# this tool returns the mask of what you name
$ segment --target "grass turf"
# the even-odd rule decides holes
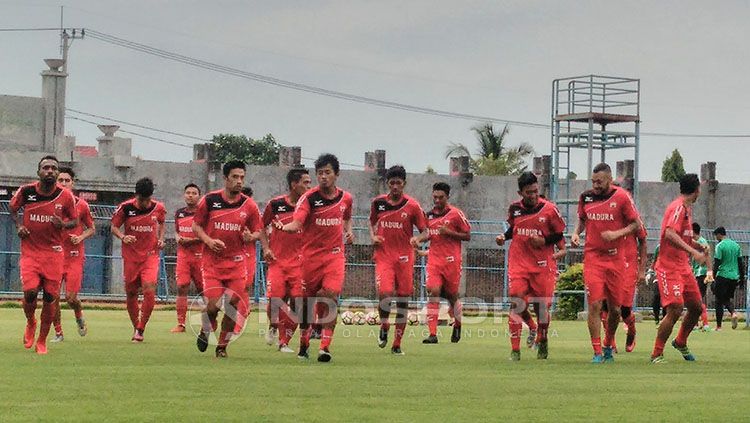
[[[664,352],[668,363],[653,366],[648,362],[655,331],[653,321],[640,322],[638,344],[634,353],[618,353],[615,364],[590,365],[591,352],[585,322],[552,322],[549,360],[537,360],[535,352],[523,347],[521,362],[510,362],[506,320],[465,325],[460,344],[450,344],[450,328],[442,327],[439,345],[421,345],[424,326],[408,327],[403,346],[406,356],[396,357],[376,346],[377,326],[338,326],[332,347],[333,362],[326,364],[316,362],[317,341],[312,341],[310,362],[299,362],[295,354],[283,354],[265,344],[254,312],[248,331],[229,347],[229,360],[214,359],[213,346],[204,354],[198,353],[190,328],[186,334],[169,334],[174,322],[174,311],[156,311],[147,328],[145,344],[130,344],[131,328],[126,311],[86,311],[90,335],[78,337],[71,311],[63,311],[65,342],[49,345],[49,355],[40,357],[22,347],[23,313],[18,309],[0,309],[0,416],[3,421],[44,420],[95,421],[233,420],[252,421],[418,421],[442,419],[486,421],[513,418],[528,420],[708,421],[745,421],[750,415],[747,399],[750,376],[750,331],[742,330],[691,334],[689,345],[699,360],[689,364],[669,345]],[[624,350],[624,333],[617,337]]]

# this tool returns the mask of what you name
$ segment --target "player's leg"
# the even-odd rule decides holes
[[[137,334],[138,334],[137,341],[143,341],[143,337],[145,329],[155,306],[156,296],[156,288],[158,279],[159,257],[155,255],[153,258],[149,258],[144,264],[141,271],[140,276],[142,282],[142,290],[143,300]]]
[[[606,300],[608,311],[607,323],[603,345],[603,350],[605,359],[609,358],[614,350],[615,335],[621,319],[621,308],[623,293],[621,282],[627,278],[624,271],[624,266],[619,266],[624,262],[614,262],[606,269],[605,278],[605,284]],[[610,354],[607,352],[609,347]]]
[[[41,275],[37,268],[37,261],[22,256],[20,260],[20,273],[22,285],[23,296],[22,303],[24,314],[26,318],[26,325],[23,339],[24,347],[28,349],[33,346],[36,334],[37,322],[35,315],[37,306],[38,293],[42,286]]]
[[[185,332],[185,326],[188,303],[188,296],[191,278],[190,264],[187,258],[181,256],[177,258],[176,270],[175,273],[177,289],[176,302],[176,313],[177,325],[170,331],[173,333],[181,333]]]
[[[199,351],[204,352],[207,350],[210,334],[214,332],[217,326],[217,318],[220,308],[219,304],[221,300],[225,290],[224,286],[218,278],[211,274],[204,274],[203,281],[203,289],[202,293],[206,302],[206,307],[201,316],[201,329],[196,341],[196,344]]]
[[[706,302],[707,286],[705,282],[706,275],[696,277],[701,296],[701,330],[708,331],[709,327]]]
[[[396,268],[395,281],[396,284],[395,289],[396,297],[395,301],[396,311],[394,340],[392,345],[391,352],[396,355],[403,355],[401,348],[401,344],[407,323],[408,313],[408,303],[414,292],[414,271],[413,260],[406,262],[399,262]]]
[[[734,295],[738,282],[739,281],[733,280],[727,280],[727,283],[725,291],[725,305],[727,309],[730,314],[732,325],[732,329],[736,329],[738,325],[738,317],[735,311],[733,300]]]
[[[653,288],[654,294],[652,300],[652,311],[654,318],[655,324],[658,326],[660,319],[661,312],[662,308],[661,305],[659,283],[655,279],[654,284],[654,290]]]
[[[539,273],[531,280],[530,293],[533,297],[533,302],[538,322],[538,333],[535,342],[537,345],[537,359],[548,359],[548,334],[551,321],[551,317],[550,308],[553,301],[557,273],[557,269],[553,267],[544,272]]]
[[[240,278],[223,281],[226,288],[224,295],[224,315],[221,322],[221,328],[215,352],[217,358],[227,358],[227,348],[232,334],[236,328],[236,321],[240,318],[239,314],[240,312],[239,308],[242,300],[243,290],[247,285],[247,277],[240,277]]]
[[[381,259],[375,262],[375,273],[376,285],[379,299],[378,312],[381,324],[378,339],[378,346],[383,349],[387,344],[390,325],[391,302],[395,299],[396,275],[396,269],[398,264]]]
[[[669,271],[660,268],[656,268],[656,278],[660,288],[661,306],[666,309],[666,314],[659,324],[657,331],[654,347],[651,356],[652,362],[657,363],[663,361],[663,351],[666,343],[672,332],[674,326],[679,319],[682,313],[684,304],[682,295],[681,294],[683,281],[679,271],[670,269]]]
[[[345,261],[343,257],[329,264],[323,276],[322,286],[319,295],[323,301],[320,303],[324,305],[325,313],[320,321],[322,327],[320,349],[318,357],[318,362],[328,362],[331,360],[330,347],[332,342],[338,315],[338,298],[342,290],[345,278]]]
[[[422,341],[426,344],[434,344],[438,343],[437,334],[437,327],[441,296],[440,295],[445,282],[446,282],[442,269],[436,266],[430,266],[428,260],[426,282],[426,288],[428,297],[427,308],[427,319],[429,334],[427,338]]]
[[[695,359],[687,347],[687,340],[693,329],[698,322],[702,311],[701,302],[700,291],[697,285],[697,281],[691,272],[686,271],[683,275],[684,282],[682,295],[687,312],[684,317],[677,336],[673,342],[673,346],[681,352],[686,360],[691,361]]]
[[[287,294],[287,283],[285,274],[280,266],[277,265],[269,267],[267,275],[267,288],[266,293],[268,301],[267,311],[267,316],[269,323],[269,333],[277,333],[279,338],[279,345],[285,344],[284,340],[285,334],[284,322],[286,321],[288,313]],[[267,336],[267,342],[269,345],[273,344],[274,338]]]
[[[636,287],[638,277],[637,270],[637,264],[633,263],[629,263],[624,272],[625,277],[624,282],[624,287],[622,293],[621,317],[627,328],[626,343],[626,352],[631,352],[634,350],[636,342],[636,331],[635,316],[632,311]]]
[[[78,296],[81,290],[82,285],[84,261],[79,258],[72,263],[66,275],[65,283],[66,291],[66,300],[69,307],[73,310],[80,336],[86,336],[88,328],[83,315],[82,304]]]
[[[55,343],[64,341],[64,335],[61,323],[61,310],[60,299],[59,295],[55,302],[55,310],[53,320],[53,324],[55,335],[51,342]],[[62,282],[61,280],[61,285],[60,292],[62,292],[62,285],[65,285],[66,273],[64,273]]]
[[[528,306],[527,302],[529,287],[529,274],[525,273],[514,273],[509,275],[509,287],[508,294],[510,302],[510,311],[508,321],[508,327],[510,336],[511,350],[511,354],[510,359],[514,361],[520,360],[520,342],[523,323],[523,318],[524,312],[528,313]]]
[[[724,293],[725,289],[725,281],[723,277],[717,276],[712,288],[714,293],[715,299],[715,308],[716,326],[716,330],[719,331],[722,329],[724,309],[726,302]]]
[[[255,282],[255,276],[256,264],[254,259],[249,259],[248,257],[246,265],[246,274],[245,285],[242,290],[238,292],[237,317],[235,326],[233,332],[237,334],[241,333],[244,329],[248,317],[250,312],[250,294]]]
[[[42,275],[43,303],[40,319],[40,330],[36,345],[36,352],[39,354],[47,354],[46,342],[56,310],[56,302],[59,296],[60,279],[46,279],[51,276],[61,277],[62,272],[62,264],[59,265],[60,269],[56,272],[46,272]]]
[[[585,255],[584,260],[584,281],[588,299],[588,304],[587,323],[592,346],[594,353],[593,363],[599,363],[603,362],[603,352],[601,338],[601,327],[602,327],[600,314],[605,296],[605,273],[603,268],[594,260],[588,259]]]
[[[126,307],[134,332],[133,340],[135,340],[135,335],[138,328],[140,317],[140,306],[138,301],[139,293],[141,286],[139,270],[141,264],[139,263],[123,259],[123,265],[126,301]]]

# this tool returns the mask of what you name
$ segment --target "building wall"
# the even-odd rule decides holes
[[[0,95],[0,151],[12,149],[17,150],[43,150],[45,125],[44,99],[40,98]]]

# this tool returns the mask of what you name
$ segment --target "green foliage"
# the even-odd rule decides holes
[[[573,294],[567,293],[558,295],[558,299],[556,305],[556,309],[555,318],[561,320],[576,320],[579,311],[583,311],[584,296],[579,294]],[[584,290],[583,273],[583,263],[578,263],[568,267],[568,269],[559,276],[556,288],[558,291],[569,290]]]
[[[573,171],[569,171],[567,175],[567,179],[570,180],[576,180],[578,175],[574,172]]]
[[[214,135],[212,141],[216,146],[216,154],[217,160],[223,163],[232,160],[241,160],[248,164],[259,165],[278,165],[280,145],[275,139],[272,134],[267,134],[263,138],[257,139],[249,138],[245,135],[225,134]]]
[[[466,144],[451,142],[446,151],[446,157],[457,156],[469,156],[471,170],[478,175],[517,175],[526,170],[528,166],[524,160],[534,152],[530,144],[524,142],[514,147],[507,147],[506,142],[509,131],[508,124],[498,133],[491,122],[473,126],[472,130],[479,145],[478,157],[474,158]]]
[[[677,149],[674,149],[670,156],[665,159],[663,163],[661,176],[662,182],[679,182],[680,178],[686,174],[683,163],[683,158]]]
[[[434,175],[437,174],[437,173],[434,168],[430,165],[428,165],[425,171],[425,175],[426,174]]]

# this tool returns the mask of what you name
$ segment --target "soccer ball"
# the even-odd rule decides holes
[[[371,312],[368,312],[365,319],[367,324],[370,325],[375,325],[379,324],[379,314],[373,311],[369,311]]]
[[[353,323],[354,317],[354,313],[349,310],[345,310],[341,315],[341,320],[344,325],[352,325]]]
[[[353,313],[353,318],[352,320],[354,324],[359,325],[364,325],[366,321],[366,314],[361,311],[357,311]]]
[[[414,312],[409,312],[407,318],[407,320],[408,324],[413,326],[419,324],[419,318],[418,313]]]

